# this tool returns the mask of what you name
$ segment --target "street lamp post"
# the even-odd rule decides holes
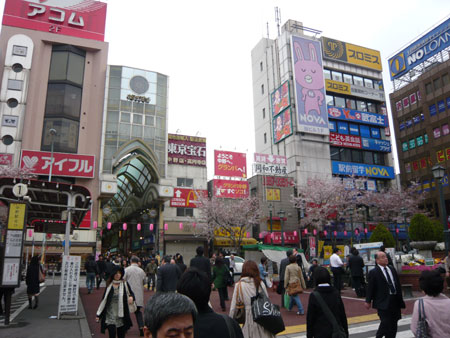
[[[353,234],[354,230],[353,223],[353,218],[354,210],[352,209],[348,209],[348,213],[350,217],[351,229],[351,239],[350,237],[351,244],[350,242],[352,248],[353,245]]]
[[[281,209],[278,213],[280,219],[281,233],[281,244],[283,248],[284,246],[284,239],[283,224],[285,213],[286,212],[282,210]]]
[[[270,237],[271,245],[273,245],[273,223],[272,216],[273,210],[273,206],[270,202],[269,207],[270,223],[270,235],[271,233]]]
[[[51,160],[49,174],[49,182],[51,182],[52,178],[52,173],[54,158],[53,151],[54,153],[54,136],[58,135],[57,134],[57,132],[55,129],[51,128],[49,131],[49,133],[51,137]]]
[[[438,186],[439,194],[440,208],[441,213],[440,211],[441,220],[443,228],[444,236],[445,252],[446,256],[448,256],[448,252],[449,248],[448,249],[447,232],[447,216],[445,202],[443,194],[442,184],[441,180],[445,175],[445,169],[443,166],[436,164],[438,165],[433,166],[431,170],[434,178]]]

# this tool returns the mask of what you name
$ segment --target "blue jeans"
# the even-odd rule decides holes
[[[300,298],[298,294],[294,296],[290,296],[289,308],[289,312],[293,307],[293,303],[295,302],[298,308],[298,312],[303,315],[304,311]]]
[[[91,292],[95,286],[95,280],[96,274],[92,272],[88,273],[86,273],[86,285],[89,292]]]

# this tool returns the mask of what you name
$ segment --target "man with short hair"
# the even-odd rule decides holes
[[[199,246],[196,250],[197,255],[193,258],[191,259],[190,263],[190,267],[195,267],[201,271],[205,272],[210,279],[211,277],[211,266],[210,261],[208,258],[204,257],[204,250],[203,246]]]
[[[195,306],[191,299],[181,294],[173,292],[167,293],[158,293],[151,297],[147,303],[145,308],[144,319],[145,323],[144,334],[146,338],[185,337],[194,337],[194,323],[197,317],[197,311]],[[170,263],[166,263],[165,266],[170,266]]]
[[[282,259],[280,263],[279,280],[279,284],[278,289],[281,293],[281,307],[284,307],[284,297],[285,291],[284,282],[284,278],[287,265],[289,265],[289,257],[293,254],[293,250],[288,250],[286,251],[286,255],[287,257]]]
[[[366,309],[370,309],[372,302],[372,307],[377,309],[378,315],[380,319],[380,324],[376,336],[378,338],[385,336],[387,338],[396,338],[398,321],[401,317],[401,308],[405,308],[405,304],[403,300],[402,291],[398,276],[396,271],[393,267],[388,265],[388,259],[386,253],[379,251],[376,255],[376,261],[377,265],[368,273],[368,285],[365,304]]]
[[[156,287],[157,292],[168,292],[176,290],[176,286],[178,281],[181,276],[181,271],[176,264],[171,264],[171,256],[164,256],[162,262],[162,266],[158,269],[157,274],[157,289]]]
[[[146,273],[148,278],[148,282],[147,285],[149,291],[151,286],[153,292],[156,288],[156,282],[155,278],[157,270],[156,258],[152,258],[150,262],[146,265],[145,270]]]
[[[97,290],[98,290],[100,286],[103,279],[106,281],[105,276],[106,269],[106,265],[102,255],[99,255],[96,263],[97,265],[97,273],[96,280]]]
[[[132,256],[131,261],[131,265],[125,269],[124,280],[128,282],[135,296],[135,300],[137,308],[135,312],[136,320],[137,321],[140,333],[140,336],[143,336],[143,329],[144,325],[142,316],[141,309],[144,305],[144,286],[146,274],[143,270],[138,264],[141,260],[136,256]]]
[[[331,270],[333,274],[334,287],[339,291],[339,294],[341,292],[342,284],[342,275],[344,272],[343,268],[344,264],[339,256],[341,253],[340,249],[336,247],[336,248],[333,249],[333,253],[330,258],[330,264]]]
[[[191,268],[187,269],[180,279],[177,286],[177,292],[188,296],[196,305],[198,312],[198,316],[194,324],[194,337],[233,338],[231,337],[243,338],[243,333],[238,323],[234,320],[226,315],[216,314],[209,305],[209,301],[211,292],[211,283],[209,277],[203,272],[194,267]],[[227,326],[230,325],[232,330],[234,331],[234,335],[230,334]]]

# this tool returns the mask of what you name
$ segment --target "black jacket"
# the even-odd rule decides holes
[[[206,258],[206,257],[198,255],[191,259],[190,263],[190,267],[195,267],[201,271],[205,272],[207,275],[207,276],[211,278],[211,264],[208,258]]]
[[[225,319],[222,315],[216,313],[209,307],[203,311],[199,310],[197,318],[194,324],[194,337],[199,338],[232,338],[229,334],[228,328]],[[243,334],[241,329],[239,325],[234,319],[228,318],[230,322],[236,338],[243,338]]]
[[[40,270],[42,271],[40,264],[36,265],[37,264],[30,264],[27,269],[26,277],[27,293],[33,295],[33,294],[37,294],[40,292],[39,271]]]
[[[97,266],[96,262],[92,259],[88,259],[85,263],[85,267],[86,273],[93,273],[98,274]]]
[[[333,330],[331,322],[327,318],[316,298],[312,292],[309,298],[307,313],[307,338],[331,338]],[[314,290],[319,292],[325,302],[328,306],[338,322],[344,329],[348,336],[348,325],[344,305],[338,291],[334,287],[328,286],[322,286],[317,288]]]
[[[402,290],[396,270],[392,267],[388,265],[387,268],[391,270],[394,280],[393,282],[395,286],[396,292],[395,302],[392,302],[390,295],[388,283],[379,265],[376,265],[375,268],[370,271],[368,275],[368,286],[366,294],[366,303],[372,303],[372,308],[383,310],[392,309],[393,307],[400,308],[405,308],[405,304],[403,300]]]
[[[351,254],[348,260],[348,265],[352,277],[360,277],[364,276],[364,272],[363,269],[365,265],[362,257],[358,255],[355,255]]]
[[[172,264],[166,263],[159,268],[157,272],[157,292],[167,292],[176,290],[177,283],[181,275],[181,270],[176,264]]]
[[[282,259],[280,263],[280,271],[279,278],[282,283],[284,280],[285,271],[287,266],[288,265],[290,264],[289,259],[287,256],[286,258]],[[284,287],[284,282],[283,285]]]
[[[113,287],[111,287],[110,292],[106,295],[107,288],[106,287],[103,295],[102,300],[107,297],[106,305],[102,312],[99,316],[101,323],[101,333],[105,333],[107,328],[106,320],[106,316],[107,310],[112,300],[114,293]],[[124,289],[122,302],[123,302],[124,317],[123,318],[125,330],[128,330],[132,326],[132,322],[131,317],[129,311],[128,302],[128,298],[126,293]],[[129,284],[126,281],[131,297],[135,298],[134,294]]]

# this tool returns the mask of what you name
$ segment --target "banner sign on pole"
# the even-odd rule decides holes
[[[58,319],[62,313],[70,313],[78,311],[79,283],[80,274],[81,256],[73,256],[63,255],[61,282],[59,298],[58,313]]]

